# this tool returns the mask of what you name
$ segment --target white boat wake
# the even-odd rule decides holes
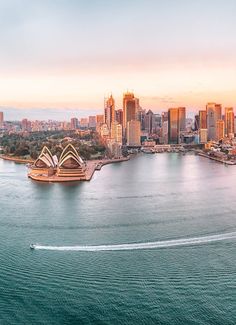
[[[119,251],[132,250],[155,249],[173,247],[185,246],[198,245],[206,244],[214,242],[236,239],[236,232],[232,232],[230,233],[219,234],[200,237],[196,237],[179,239],[159,241],[140,243],[117,244],[105,245],[92,245],[88,246],[84,245],[78,246],[50,246],[34,244],[32,248],[39,250],[66,251],[84,251],[88,252],[105,251]]]

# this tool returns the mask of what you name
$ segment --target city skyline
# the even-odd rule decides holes
[[[111,3],[107,0],[90,2],[84,1],[47,1],[41,2],[24,0],[24,7],[20,1],[1,1],[0,9],[3,26],[0,36],[0,40],[4,46],[0,56],[0,66],[1,72],[0,83],[1,89],[0,102],[1,110],[8,110],[22,116],[21,110],[28,110],[33,116],[38,109],[40,115],[47,109],[54,111],[68,110],[93,111],[103,108],[103,96],[111,92],[117,100],[117,106],[122,107],[121,94],[127,90],[134,90],[141,102],[143,107],[157,112],[168,108],[185,106],[194,112],[205,107],[206,102],[223,102],[225,106],[233,106],[236,101],[236,41],[234,35],[235,26],[234,13],[236,9],[236,4],[233,0],[208,2],[201,0],[197,2],[184,0],[174,1],[122,1]]]

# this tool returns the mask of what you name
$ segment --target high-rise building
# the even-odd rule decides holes
[[[168,143],[171,144],[178,144],[179,142],[179,112],[178,108],[170,108],[168,111]]]
[[[207,129],[199,129],[199,143],[203,144],[206,143],[207,143]]]
[[[195,115],[194,124],[194,131],[200,130],[199,129],[199,115]]]
[[[161,133],[160,132],[162,121],[162,119],[160,114],[155,114],[154,112],[152,119],[152,132],[155,133],[159,133],[157,132]]]
[[[26,119],[23,119],[21,123],[21,127],[23,131],[31,131],[31,121],[29,121],[29,120],[25,118]]]
[[[141,130],[145,130],[145,120],[146,110],[141,108],[139,108],[137,114],[137,120],[139,120],[141,125]]]
[[[146,113],[144,118],[145,130],[148,134],[151,134],[153,130],[153,115],[154,115],[152,111],[150,110],[149,109],[147,113]]]
[[[100,130],[101,125],[104,124],[104,115],[96,115],[96,129],[98,133]]]
[[[123,125],[123,109],[119,109],[115,111],[115,119],[119,124]]]
[[[4,119],[4,115],[3,112],[0,112],[0,128],[4,127],[3,126]]]
[[[216,125],[216,137],[217,141],[219,141],[223,139],[224,137],[224,133],[225,129],[224,120],[220,119],[221,120],[217,120]]]
[[[206,110],[200,110],[199,113],[199,129],[207,129],[207,114]]]
[[[141,140],[140,142],[141,136],[141,132],[140,121],[136,120],[130,120],[132,121],[128,121],[127,126],[127,145],[130,146],[140,146],[141,144]]]
[[[89,128],[95,129],[96,127],[96,116],[89,116]]]
[[[100,130],[100,134],[103,139],[108,139],[109,137],[110,132],[108,127],[106,123],[105,123],[101,125]]]
[[[230,138],[233,138],[234,136],[234,114],[233,107],[228,107],[226,108],[225,109],[225,114],[224,118],[225,124],[225,135]]]
[[[123,95],[123,125],[124,133],[125,133],[127,128],[127,124],[129,121],[136,120],[137,118],[137,114],[139,106],[139,102],[137,98],[135,98],[133,93],[132,92],[128,92]]]
[[[80,121],[80,127],[83,128],[88,128],[88,118],[81,118]]]
[[[76,118],[71,118],[71,129],[74,130],[78,129],[78,124],[79,126],[78,119]]]
[[[161,130],[161,143],[166,144],[168,144],[168,120],[164,120],[162,123]]]
[[[112,121],[111,128],[111,139],[112,139],[116,142],[120,144],[122,144],[122,125],[120,124],[116,121],[114,121],[113,123]]]
[[[115,101],[112,95],[110,95],[110,96],[105,102],[104,114],[105,116],[105,122],[108,126],[109,129],[111,129],[111,123],[115,121]]]
[[[186,108],[184,107],[180,107],[178,108],[179,120],[179,131],[181,132],[185,131],[186,127]]]
[[[218,120],[221,120],[222,115],[221,110],[222,109],[220,104],[212,103],[208,103],[206,107],[207,115],[207,124],[208,136],[208,140],[218,141],[217,140],[217,125],[216,125]]]

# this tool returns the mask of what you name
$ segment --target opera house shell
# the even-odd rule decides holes
[[[68,144],[64,149],[61,155],[58,163],[57,172],[57,176],[62,177],[78,177],[82,179],[85,178],[85,165],[82,159],[72,144]]]
[[[33,179],[38,180],[47,181],[67,181],[82,180],[86,180],[86,171],[85,164],[75,148],[72,144],[68,144],[63,150],[60,157],[59,162],[57,156],[53,156],[49,149],[45,146],[39,156],[31,167],[31,170],[28,175]]]
[[[41,153],[34,163],[34,167],[39,168],[45,168],[45,169],[49,168],[53,168],[53,169],[57,167],[58,161],[57,156],[52,156],[52,155],[49,149],[45,146],[44,146],[41,152]]]

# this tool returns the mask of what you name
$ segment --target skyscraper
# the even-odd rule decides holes
[[[179,131],[181,132],[185,131],[186,125],[186,108],[184,107],[180,107],[178,108],[179,114]]]
[[[178,108],[170,108],[168,111],[168,143],[171,144],[178,144],[179,142],[179,112]]]
[[[148,134],[151,134],[152,133],[153,125],[153,115],[154,115],[152,111],[151,110],[147,110],[149,111],[145,114],[144,120],[145,130]]]
[[[120,124],[116,121],[114,121],[113,123],[112,121],[111,128],[111,139],[113,139],[113,140],[121,145],[122,145],[122,125]]]
[[[127,124],[129,121],[136,120],[137,118],[137,114],[139,102],[137,98],[135,98],[133,93],[132,92],[128,92],[123,95],[123,125],[124,131],[125,133],[127,128]]]
[[[224,124],[224,120],[220,119],[218,121],[217,119],[216,126],[216,140],[219,141],[223,139],[224,137],[224,132],[225,128]]]
[[[3,126],[4,118],[3,112],[0,112],[0,128],[4,127]]]
[[[89,128],[95,129],[96,127],[96,116],[89,116]]]
[[[31,122],[27,119],[26,118],[21,121],[21,126],[23,131],[30,131],[31,129]]]
[[[234,112],[232,107],[228,107],[226,108],[225,109],[225,135],[230,138],[234,137]]]
[[[130,146],[140,146],[141,143],[140,142],[141,132],[140,121],[136,120],[130,120],[132,121],[128,121],[127,126],[127,145]]]
[[[212,103],[208,103],[206,107],[207,115],[207,124],[208,136],[208,140],[218,141],[217,140],[217,122],[219,119],[220,121],[222,116],[221,111],[221,106],[220,104]]]
[[[184,131],[185,131],[186,125],[186,108],[184,107],[180,107],[178,108],[170,108],[168,111],[168,140],[169,144],[178,144],[180,140],[180,133]]]
[[[111,123],[115,121],[115,101],[112,95],[110,95],[110,96],[105,102],[104,114],[105,116],[105,122],[108,126],[109,129],[111,129]]]
[[[199,113],[199,129],[207,129],[207,114],[206,110],[200,110]]]
[[[199,129],[199,115],[195,115],[194,124],[194,131],[200,130]]]
[[[115,111],[115,119],[119,124],[123,125],[123,109],[119,109]]]
[[[77,129],[78,127],[78,123],[79,125],[78,120],[77,118],[71,118],[71,127],[69,127],[73,130]]]

